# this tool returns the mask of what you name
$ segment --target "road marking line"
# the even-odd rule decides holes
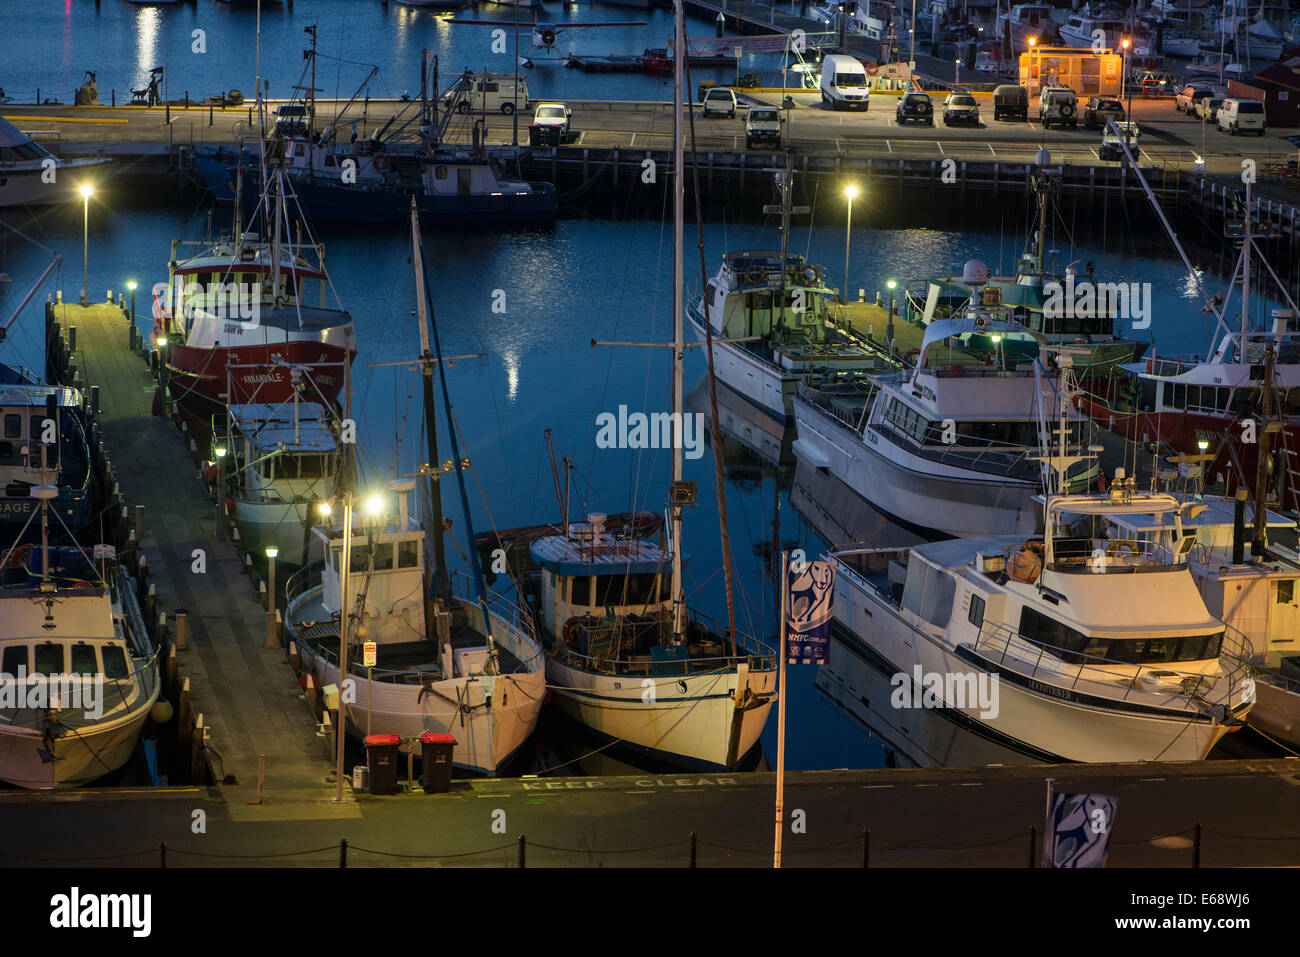
[[[891,789],[895,786],[891,784],[877,784],[875,785],[865,785],[861,787],[864,789]]]
[[[890,140],[885,139],[885,143],[888,149],[891,154],[894,152]]]
[[[632,132],[631,137],[629,144],[630,147],[634,147],[637,134]]]
[[[935,141],[940,151],[941,155],[945,155],[941,141]]]
[[[124,125],[130,122],[126,119],[110,118],[101,119],[24,115],[19,114],[6,117],[11,122],[20,121],[18,122],[36,120],[49,122],[66,123],[101,124],[115,124]]]
[[[991,143],[989,143],[985,145],[987,145],[989,149],[991,154],[995,156],[997,155]]]

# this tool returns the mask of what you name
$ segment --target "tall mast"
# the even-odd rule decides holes
[[[684,39],[684,14],[682,0],[674,0],[674,18],[673,130],[674,134],[673,174],[673,345],[672,420],[677,422],[679,431],[673,443],[672,476],[674,487],[683,479],[683,452],[681,439],[684,434],[683,371],[684,351],[683,300],[684,150],[682,120],[683,101]],[[674,501],[670,504],[672,548],[671,565],[671,583],[673,607],[673,634],[676,641],[683,635],[684,599],[682,585],[682,505]]]
[[[429,497],[433,527],[433,539],[436,571],[435,596],[447,598],[450,592],[445,556],[443,518],[440,487],[438,482],[439,462],[436,408],[433,387],[433,371],[436,360],[431,353],[424,268],[420,238],[419,212],[413,198],[411,210],[411,225],[413,268],[416,285],[416,304],[420,337],[423,401],[427,437],[431,488]]]

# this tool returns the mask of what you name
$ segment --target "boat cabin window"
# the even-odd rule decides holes
[[[397,554],[398,568],[414,568],[419,566],[419,542],[407,540],[397,542]]]
[[[436,180],[445,180],[448,176],[448,168],[444,165],[435,166],[434,173]]]
[[[1032,608],[1022,608],[1020,636],[1033,644],[1045,647],[1064,660],[1074,663],[1088,663],[1097,659],[1134,664],[1207,660],[1218,657],[1223,633],[1180,637],[1134,638],[1109,638],[1088,636]]]
[[[1290,579],[1284,579],[1277,582],[1275,601],[1276,604],[1291,604],[1294,599],[1294,580]]]
[[[124,649],[116,645],[106,645],[102,647],[103,672],[106,679],[122,679],[128,676],[129,670]]]
[[[95,651],[93,646],[85,643],[78,643],[71,648],[71,663],[70,674],[92,676],[98,672]]]
[[[18,414],[6,414],[4,417],[4,437],[7,439],[13,439],[22,438],[22,416]]]
[[[0,673],[7,677],[17,677],[20,673],[25,675],[28,671],[28,650],[26,645],[21,646],[11,646],[4,648],[2,662],[0,662]]]
[[[982,627],[984,619],[986,601],[980,596],[972,594],[970,600],[968,615],[968,621],[972,624],[978,627]]]
[[[393,543],[389,542],[377,543],[374,549],[374,564],[373,566],[375,571],[385,571],[392,570],[394,557]]]
[[[0,162],[13,162],[40,159],[50,154],[43,148],[32,142],[5,147],[0,147]]]
[[[283,479],[303,478],[301,479],[315,479],[323,477],[326,473],[324,456],[317,454],[298,454],[281,456],[275,473]]]
[[[965,421],[956,423],[956,441],[952,443],[943,441],[944,429],[942,421],[929,422],[924,440],[927,444],[936,444],[964,446],[1029,446],[1037,444],[1037,424],[1029,421]]]
[[[52,642],[46,642],[35,645],[34,666],[32,673],[38,675],[48,675],[61,673],[64,667],[63,660],[63,645]]]
[[[627,575],[617,574],[596,576],[595,606],[599,607],[611,605],[620,606],[657,604],[666,599],[663,578],[651,573]],[[591,577],[573,578],[573,587],[570,603],[577,606],[591,606]],[[660,579],[659,597],[656,597],[655,580]]]

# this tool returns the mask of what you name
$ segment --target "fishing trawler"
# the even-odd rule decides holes
[[[58,492],[48,503],[62,523],[75,530],[88,524],[95,510],[96,480],[91,464],[89,423],[82,394],[73,388],[41,385],[29,380],[0,385],[0,423],[4,423],[0,444],[0,526],[23,526],[47,503],[35,495],[37,489],[49,484]],[[55,423],[51,446],[42,445],[47,422]]]
[[[238,530],[244,547],[260,556],[268,546],[276,549],[277,560],[293,567],[307,562],[310,527],[314,520],[313,505],[331,499],[339,487],[342,465],[339,424],[331,408],[301,400],[296,397],[281,405],[257,403],[231,405],[223,421],[213,423],[213,445],[219,443],[229,460],[222,468],[226,478],[222,491],[228,512]],[[219,469],[210,468],[212,481],[217,481]],[[214,453],[213,463],[222,458]]]
[[[1061,268],[1055,251],[1048,248],[1049,217],[1059,185],[1059,171],[1050,165],[1050,156],[1044,151],[1039,154],[1033,181],[1036,204],[1036,225],[1012,275],[989,275],[987,287],[999,289],[1000,301],[1011,309],[1011,317],[1026,326],[1026,332],[1001,334],[996,345],[990,335],[975,333],[966,340],[966,348],[978,355],[989,356],[999,352],[1013,362],[1031,361],[1039,354],[1039,339],[1052,346],[1069,346],[1076,370],[1089,374],[1105,374],[1121,364],[1139,361],[1145,353],[1149,343],[1133,338],[1123,338],[1119,331],[1125,312],[1132,311],[1126,286],[1121,311],[1109,294],[1111,287],[1098,282],[1091,262],[1082,270],[1077,261]],[[960,277],[949,275],[928,279],[921,303],[907,297],[909,311],[918,314],[922,324],[946,317],[966,306],[974,292]],[[1078,309],[1085,291],[1090,305]]]
[[[152,340],[162,356],[170,396],[191,419],[205,425],[213,414],[232,404],[289,402],[305,383],[311,388],[306,397],[328,405],[336,402],[345,384],[341,371],[354,359],[357,349],[352,316],[340,306],[324,264],[324,248],[321,243],[285,240],[291,229],[282,174],[276,173],[262,199],[263,220],[269,231],[269,242],[252,232],[236,230],[236,238],[213,242],[173,240],[167,284],[154,287]],[[182,259],[181,252],[196,250]]]
[[[437,485],[424,494],[428,513],[424,529],[410,516],[408,498],[416,486],[413,479],[397,479],[389,484],[398,508],[394,517],[382,497],[367,500],[367,521],[354,532],[350,505],[345,507],[343,524],[312,530],[326,558],[297,572],[288,583],[287,633],[296,641],[305,665],[323,685],[339,686],[346,675],[356,680],[356,701],[347,705],[349,733],[396,734],[409,740],[427,732],[455,735],[454,765],[490,776],[500,772],[534,731],[545,693],[546,679],[542,651],[517,603],[487,596],[476,552],[471,552],[471,579],[449,574],[442,543],[446,532]],[[443,361],[435,327],[432,342],[418,212],[412,203],[410,218],[422,351],[425,427],[431,463],[439,463],[433,369]],[[454,427],[450,439],[453,457],[445,466],[422,467],[425,482],[448,469],[456,471],[470,540],[474,538],[461,469],[464,465]],[[359,653],[363,641],[375,642],[375,666],[363,667]],[[443,409],[451,421],[450,398],[443,380]],[[434,562],[428,562],[427,545],[433,544]]]
[[[962,276],[978,294],[959,316],[929,323],[912,368],[893,374],[872,376],[868,385],[819,390],[804,385],[794,400],[797,435],[793,450],[798,457],[835,475],[890,516],[914,528],[955,536],[1034,532],[1040,513],[1034,498],[1042,492],[1044,476],[1038,450],[1045,419],[1055,416],[1061,399],[1044,376],[1041,360],[1017,364],[996,355],[992,365],[964,347],[973,333],[992,338],[1025,331],[1000,302],[998,288],[985,288],[987,269],[981,261],[971,261]],[[1085,488],[1096,472],[1095,464],[1069,477],[1070,488]],[[1084,420],[1070,409],[1066,425],[1076,431]]]
[[[854,334],[837,316],[834,291],[824,283],[819,269],[787,249],[793,174],[788,161],[786,169],[776,177],[781,196],[781,251],[749,250],[726,253],[716,275],[707,284],[700,299],[691,301],[686,314],[698,339],[705,341],[711,327],[717,380],[769,412],[787,418],[792,414],[792,400],[800,382],[822,384],[898,366],[886,352]]]
[[[111,547],[97,546],[92,557],[78,547],[51,548],[49,542],[51,504],[59,497],[59,487],[44,483],[30,488],[30,497],[39,505],[41,544],[11,546],[4,554],[0,587],[0,619],[5,623],[0,641],[0,780],[27,789],[67,788],[86,784],[122,768],[135,752],[141,730],[160,694],[156,651],[149,638],[130,575],[119,565]],[[55,511],[54,516],[70,539],[72,532]]]

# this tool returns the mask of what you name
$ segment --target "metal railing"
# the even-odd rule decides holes
[[[1231,709],[1234,690],[1252,674],[1247,662],[1250,646],[1242,634],[1226,626],[1219,648],[1218,659],[1229,664],[1229,668],[1218,674],[1173,668],[1178,662],[1135,663],[1101,657],[1028,639],[1008,625],[985,622],[980,628],[975,642],[961,644],[1006,668],[1011,657],[1010,670],[1025,677],[1038,679],[1061,689],[1076,690],[1081,680],[1088,685],[1090,693],[1125,701],[1136,693],[1158,697],[1174,695],[1207,701],[1207,693],[1223,681],[1227,686],[1221,702]],[[1144,673],[1154,680],[1154,685],[1145,689],[1138,684]],[[1136,671],[1115,672],[1114,668],[1133,669],[1136,663]],[[1164,680],[1172,676],[1177,682],[1176,687]]]

